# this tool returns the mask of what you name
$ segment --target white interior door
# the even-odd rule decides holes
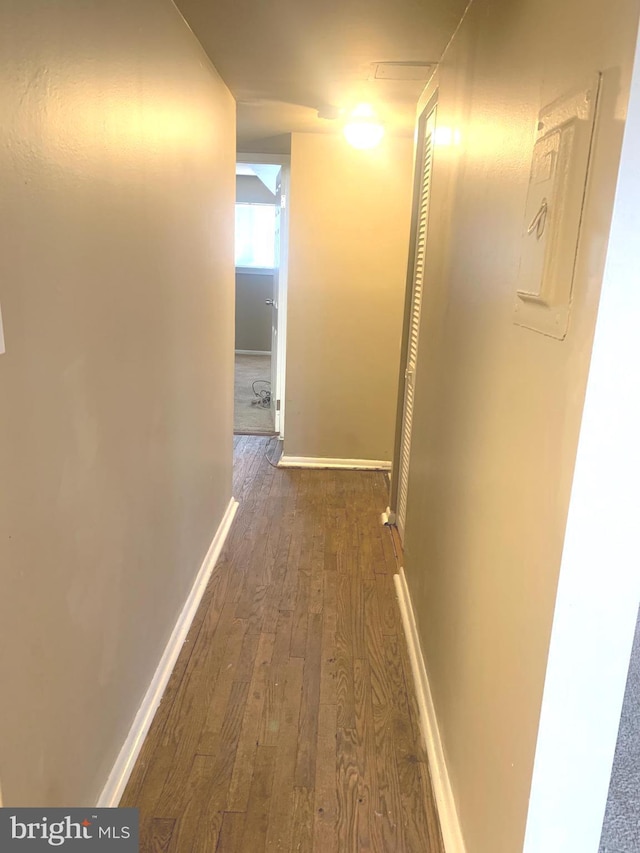
[[[272,411],[275,431],[280,438],[284,437],[285,403],[287,306],[288,264],[289,249],[288,242],[288,202],[290,182],[290,159],[288,155],[276,155],[256,153],[238,154],[238,163],[248,164],[276,197],[273,291],[267,301],[271,311],[271,371]],[[277,175],[273,172],[278,169]]]
[[[415,377],[416,373],[426,251],[432,168],[433,138],[435,127],[435,107],[426,118],[421,140],[418,163],[420,174],[417,232],[415,238],[415,253],[413,267],[410,321],[406,365],[403,416],[398,489],[398,503],[396,521],[401,538],[404,539],[408,492],[408,483],[412,428],[415,397]]]
[[[274,288],[272,310],[272,361],[271,366],[272,396],[275,420],[275,430],[281,439],[284,438],[285,406],[286,350],[288,267],[289,246],[288,239],[288,202],[290,178],[290,168],[288,163],[284,163],[278,175],[276,187],[275,263]]]

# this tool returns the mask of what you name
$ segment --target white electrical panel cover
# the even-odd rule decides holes
[[[587,89],[558,100],[544,109],[539,116],[524,217],[514,323],[562,340],[567,332],[571,304],[573,281],[600,79],[598,75]]]

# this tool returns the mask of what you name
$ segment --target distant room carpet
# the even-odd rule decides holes
[[[599,853],[638,853],[640,849],[640,617],[637,623],[618,735],[617,743],[610,784]]]
[[[254,382],[256,391],[261,392],[271,387],[265,383],[270,382],[271,374],[271,359],[269,355],[240,355],[236,354],[235,359],[234,421],[234,433],[239,434],[274,434],[273,402],[271,407],[264,407],[258,403],[258,398],[254,392]]]

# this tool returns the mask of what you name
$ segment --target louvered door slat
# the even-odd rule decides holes
[[[435,125],[435,108],[429,115],[424,126],[424,138],[422,147],[420,195],[417,222],[416,246],[413,267],[412,292],[405,386],[398,493],[398,503],[396,517],[398,529],[403,540],[405,528],[407,506],[412,424],[413,422],[415,373],[417,364],[424,275],[431,185],[433,142],[433,133]]]

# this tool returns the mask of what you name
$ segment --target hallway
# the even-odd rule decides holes
[[[395,556],[389,529],[380,525],[380,514],[386,505],[387,484],[383,473],[275,469],[266,458],[278,448],[273,438],[238,436],[235,441],[234,495],[240,502],[240,509],[120,805],[140,807],[141,851],[215,851],[257,853],[261,851],[406,851],[440,853],[442,846],[425,757],[421,748],[409,666],[393,583]]]

